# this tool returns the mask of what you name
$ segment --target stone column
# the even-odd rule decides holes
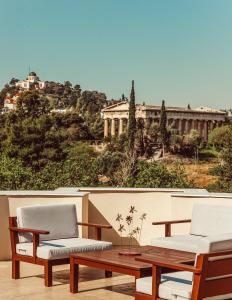
[[[111,119],[111,136],[115,136],[115,119]]]
[[[210,124],[210,130],[211,132],[214,128],[213,120],[212,122],[211,120],[209,126]]]
[[[125,128],[127,132],[128,129],[128,119],[125,119]]]
[[[198,121],[197,120],[193,120],[193,128],[194,130],[198,130]]]
[[[104,119],[104,137],[108,137],[109,131],[109,123],[108,119]]]
[[[200,136],[202,137],[202,125],[200,120],[198,120],[198,125],[197,129],[198,131]]]
[[[194,129],[194,120],[192,118],[190,121],[190,130],[189,128],[190,131]]]
[[[177,125],[177,120],[175,119],[173,119],[173,128],[176,129]]]
[[[182,135],[182,119],[179,119],[179,123],[178,130],[180,135]]]
[[[118,135],[120,136],[123,132],[123,118],[120,118],[119,121],[119,126]]]
[[[208,121],[204,121],[203,126],[203,136],[205,141],[209,140],[208,139]]]
[[[187,119],[186,118],[185,123],[184,134],[188,134],[188,132],[189,120]]]

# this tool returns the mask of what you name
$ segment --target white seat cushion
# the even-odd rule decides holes
[[[40,235],[40,241],[50,240],[57,239],[78,237],[78,230],[77,221],[76,208],[75,204],[60,204],[58,205],[40,205],[24,207],[17,208],[17,221],[19,227],[35,229],[47,230],[51,233],[47,235]],[[20,234],[20,243],[27,242],[32,242],[32,234]]]
[[[161,299],[174,300],[178,300],[191,299],[192,291],[192,272],[173,272],[175,273],[164,274],[162,275],[158,293]],[[136,280],[136,292],[145,294],[152,295],[152,277],[145,277]],[[209,297],[203,299],[207,300],[221,300],[232,299],[232,294],[223,295],[214,297]]]
[[[232,234],[220,234],[222,235],[217,235],[205,237],[192,235],[178,235],[170,237],[165,237],[155,238],[151,240],[151,245],[154,246],[172,249],[190,252],[197,253],[207,253],[221,251],[232,250]]]
[[[201,236],[187,235],[175,235],[177,236],[167,237],[153,238],[151,241],[151,245],[154,246],[172,249],[190,252],[197,253],[198,251],[198,245],[199,241],[203,238]]]
[[[192,280],[192,273],[188,272],[173,272],[175,273],[163,274],[161,278],[161,283],[159,287],[159,297],[165,299],[174,299],[174,295],[177,295],[189,299],[191,298]],[[150,295],[152,295],[152,277],[144,277],[146,278],[141,278],[136,280],[136,291],[142,293]],[[176,294],[176,291],[178,291],[178,294]]]
[[[82,252],[100,250],[108,249],[112,247],[112,243],[108,242],[81,238],[73,238],[69,239],[62,239],[46,241],[41,241],[37,250],[37,257],[44,259],[52,259],[67,258],[70,254],[78,252]],[[16,246],[16,252],[19,254],[29,256],[33,256],[33,243],[18,243]]]

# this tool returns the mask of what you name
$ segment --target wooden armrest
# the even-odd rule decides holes
[[[40,234],[49,234],[49,231],[43,230],[34,229],[28,228],[12,227],[9,227],[9,230],[12,231],[20,233],[30,233],[39,235]]]
[[[49,234],[49,231],[45,230],[41,230],[28,228],[12,227],[9,227],[9,229],[12,233],[14,235],[18,233],[30,233],[32,234],[33,252],[33,259],[35,264],[37,257],[37,248],[39,245],[39,235],[42,234]],[[13,237],[14,241],[16,239],[15,236]],[[14,252],[16,252],[16,249],[14,249]],[[14,247],[16,247],[15,245]]]
[[[154,266],[156,266],[171,269],[181,271],[186,271],[198,274],[201,273],[201,270],[193,266],[185,264],[177,263],[165,262],[164,260],[160,260],[152,258],[152,255],[147,256],[145,255],[137,258],[135,258],[135,260],[146,263],[151,264]]]
[[[175,220],[165,221],[153,222],[152,225],[165,225],[165,237],[170,237],[171,235],[171,225],[174,224],[187,223],[191,222],[191,219],[185,219],[181,220]]]
[[[182,220],[177,220],[165,221],[153,222],[152,225],[158,225],[173,224],[183,223],[187,223],[191,222],[191,219],[184,219]]]
[[[102,228],[103,229],[112,229],[112,226],[110,225],[104,225],[98,224],[88,223],[78,222],[77,225],[86,226],[95,228],[95,236],[97,240],[101,240],[102,233],[101,235]]]
[[[83,226],[85,226],[99,228],[112,229],[112,226],[110,225],[104,225],[100,224],[88,223],[79,222],[76,224]]]

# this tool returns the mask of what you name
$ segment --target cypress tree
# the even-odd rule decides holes
[[[132,82],[132,86],[130,95],[129,108],[129,112],[128,131],[128,142],[129,150],[132,154],[134,151],[135,140],[136,128],[136,118],[135,116],[136,112],[135,99],[134,80]]]
[[[162,104],[160,116],[160,132],[162,147],[163,155],[164,157],[166,142],[167,144],[167,115],[165,106],[165,102],[163,99]]]

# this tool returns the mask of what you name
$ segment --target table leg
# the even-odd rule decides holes
[[[71,258],[70,261],[70,292],[73,293],[78,293],[78,289],[79,273],[79,265],[74,262],[73,258]]]
[[[106,269],[105,274],[105,278],[109,278],[112,277],[112,272],[111,271],[107,271]]]

